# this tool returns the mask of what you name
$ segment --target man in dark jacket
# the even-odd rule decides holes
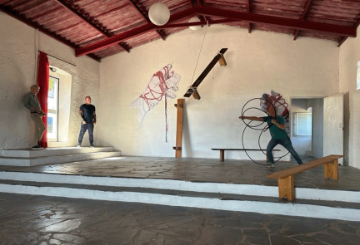
[[[88,130],[90,145],[90,147],[94,147],[94,141],[93,136],[94,124],[96,124],[96,119],[95,106],[91,104],[91,97],[86,95],[85,100],[86,103],[80,106],[79,113],[82,119],[81,126],[81,128],[78,139],[78,143],[77,147],[80,147],[83,139],[84,133],[85,135],[86,130]]]

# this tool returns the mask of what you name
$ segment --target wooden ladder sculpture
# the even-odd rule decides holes
[[[182,150],[182,140],[183,122],[183,115],[184,103],[184,99],[178,99],[177,104],[173,105],[177,108],[177,121],[176,140],[176,146],[172,148],[175,150],[175,158],[181,158]]]
[[[189,97],[192,95],[196,100],[200,100],[201,98],[197,90],[198,87],[203,80],[215,65],[219,60],[220,67],[221,66],[226,66],[227,64],[225,60],[223,55],[227,50],[227,48],[222,48],[220,51],[213,59],[205,69],[196,80],[189,88],[185,94],[184,93],[184,97]]]

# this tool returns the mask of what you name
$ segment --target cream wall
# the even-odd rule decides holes
[[[104,145],[112,145],[127,155],[159,156],[174,157],[172,148],[175,144],[176,124],[176,110],[173,105],[177,101],[168,99],[168,143],[165,142],[165,122],[164,101],[160,102],[145,118],[141,129],[137,128],[138,116],[136,108],[129,108],[129,104],[143,92],[152,74],[170,62],[173,62],[173,70],[181,76],[177,97],[181,98],[187,89],[213,58],[221,48],[228,48],[225,57],[228,64],[226,67],[215,66],[199,87],[201,100],[186,98],[183,139],[183,157],[218,158],[219,152],[211,151],[211,147],[241,147],[241,136],[245,125],[238,119],[243,105],[250,99],[260,97],[262,93],[274,90],[282,93],[289,103],[291,98],[325,97],[339,92],[338,75],[338,49],[334,42],[307,38],[300,38],[293,42],[293,36],[268,32],[254,31],[250,34],[244,29],[219,25],[215,25],[198,31],[186,30],[170,36],[164,41],[160,40],[132,49],[130,54],[124,52],[104,59],[100,65],[100,99],[98,105],[98,128],[96,132],[97,142]],[[245,139],[247,148],[257,147],[258,132],[248,130]],[[239,152],[226,153],[226,158],[247,159],[246,154]],[[263,141],[267,143],[269,136],[265,134]],[[256,155],[255,158],[264,159],[263,155]],[[199,60],[197,65],[198,54],[201,49]]]
[[[341,93],[344,93],[345,97],[344,130],[344,146],[346,157],[349,157],[349,165],[360,168],[360,156],[356,153],[360,152],[360,141],[359,137],[360,129],[360,91],[356,90],[357,76],[357,63],[360,59],[360,37],[355,38],[349,38],[341,45],[339,53],[339,88]],[[359,27],[356,32],[359,33]]]
[[[295,113],[312,113],[312,110],[306,110],[308,109],[307,105],[309,100],[305,99],[292,99],[291,102],[290,121],[292,130],[291,135],[291,140],[294,148],[300,156],[305,155],[308,153],[310,156],[312,155],[311,150],[312,152],[311,140],[312,136],[302,136],[296,135],[295,131],[296,127],[296,120]]]
[[[35,77],[37,50],[41,50],[49,54],[76,65],[75,67],[53,58],[49,57],[49,61],[50,65],[57,67],[71,74],[73,78],[71,93],[70,120],[69,131],[69,141],[64,145],[76,145],[78,133],[80,128],[80,122],[78,114],[78,108],[84,102],[84,98],[87,94],[91,94],[94,103],[97,103],[99,98],[99,63],[87,57],[75,58],[73,49],[43,34],[5,14],[0,11],[0,106],[1,119],[0,122],[0,149],[9,149],[22,148],[31,146],[31,138],[33,134],[33,124],[30,118],[30,113],[23,107],[22,102],[23,95],[30,91],[30,86],[35,83]]]

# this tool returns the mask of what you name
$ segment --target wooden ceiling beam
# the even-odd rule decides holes
[[[31,11],[44,5],[48,3],[49,2],[44,1],[46,2],[38,3],[40,4],[35,4],[21,11],[21,14],[26,14],[26,13]]]
[[[190,23],[186,22],[185,23],[169,24],[162,27],[163,28],[165,29],[170,28],[186,27],[195,26],[201,26],[209,24],[209,25],[214,24],[228,23],[233,22],[237,22],[240,20],[230,19],[220,19],[218,20],[211,20],[207,21],[193,22]]]
[[[345,36],[356,37],[356,28],[348,26],[343,26],[323,23],[303,20],[294,19],[279,17],[250,13],[233,11],[229,10],[225,10],[211,7],[200,7],[202,8],[194,7],[195,11],[199,14],[228,18],[258,23],[274,25],[294,29],[322,32],[332,35],[340,35]]]
[[[151,22],[148,16],[145,14],[146,10],[143,6],[142,4],[137,1],[136,2],[138,3],[136,3],[132,0],[128,0],[132,5],[138,12],[139,13],[140,13],[143,18],[144,19],[149,23]],[[158,35],[159,35],[164,41],[166,37],[164,32],[160,30],[155,30]]]
[[[344,43],[347,38],[348,37],[343,36],[341,37],[340,38],[338,42],[338,45],[337,46],[339,47]],[[360,19],[358,19],[354,25],[354,28],[357,29],[360,24]]]
[[[164,28],[163,27],[155,26],[155,25],[151,23],[147,23],[147,24],[137,27],[134,28],[125,32],[121,33],[118,34],[90,45],[76,49],[75,53],[77,57],[100,50],[115,44],[116,43],[136,36],[146,32],[160,28]],[[195,13],[196,15],[195,8],[190,8],[175,14],[171,15],[168,23],[172,23],[172,22],[180,20],[186,17],[193,16]]]
[[[251,0],[247,0],[246,9],[247,7],[247,13],[250,13],[251,11]],[[252,29],[252,25],[250,21],[248,25],[248,33],[251,33]]]
[[[299,19],[302,20],[304,20],[309,10],[313,0],[306,0],[306,2],[304,4],[304,8],[301,15]],[[293,34],[294,36],[293,40],[296,40],[299,33],[299,31],[300,30],[296,29]]]
[[[71,42],[63,37],[57,34],[46,29],[42,26],[34,22],[22,15],[19,15],[19,13],[6,6],[0,5],[0,10],[5,13],[14,18],[24,23],[33,28],[38,30],[43,33],[68,46],[74,49],[76,49],[76,45]],[[102,60],[100,58],[93,54],[87,54],[89,57],[97,61],[98,61]]]
[[[208,7],[201,7],[195,6],[175,14],[171,15],[168,24],[161,27],[156,26],[150,23],[137,27],[125,32],[121,33],[87,46],[76,49],[76,56],[81,56],[107,47],[115,44],[116,43],[152,30],[160,28],[164,29],[172,23],[172,22],[186,18],[197,14],[211,16],[222,17],[226,19],[231,19],[239,21],[246,21],[254,23],[258,23],[274,25],[295,29],[313,31],[321,32],[333,35],[356,37],[356,28],[347,26],[334,25],[316,22],[301,20],[279,17],[255,14],[253,13],[240,12]]]
[[[10,1],[11,0],[0,0],[0,5],[3,4],[4,4]]]
[[[77,5],[72,3],[67,0],[53,0],[55,1],[68,10],[69,10],[75,14],[79,17],[89,25],[107,37],[111,37],[112,33],[106,27],[106,26],[101,23],[93,17],[92,17]],[[130,48],[129,45],[123,43],[119,43],[118,45],[128,52],[130,52]]]

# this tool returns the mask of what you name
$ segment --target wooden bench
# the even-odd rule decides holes
[[[337,181],[338,177],[338,159],[344,156],[342,155],[330,155],[325,157],[314,160],[300,165],[266,175],[266,177],[278,179],[278,183],[279,197],[281,199],[285,198],[291,201],[295,199],[294,175],[302,172],[319,166],[324,164],[324,171],[325,179],[331,178]]]
[[[210,148],[213,150],[219,150],[220,152],[220,161],[223,162],[224,162],[225,151],[246,151],[244,150],[249,151],[263,151],[263,150],[259,149],[249,149],[237,148],[239,149],[233,148]],[[280,151],[280,149],[273,149],[273,151]],[[266,156],[266,161],[268,161],[268,159]],[[265,151],[266,151],[265,149],[264,152]]]

